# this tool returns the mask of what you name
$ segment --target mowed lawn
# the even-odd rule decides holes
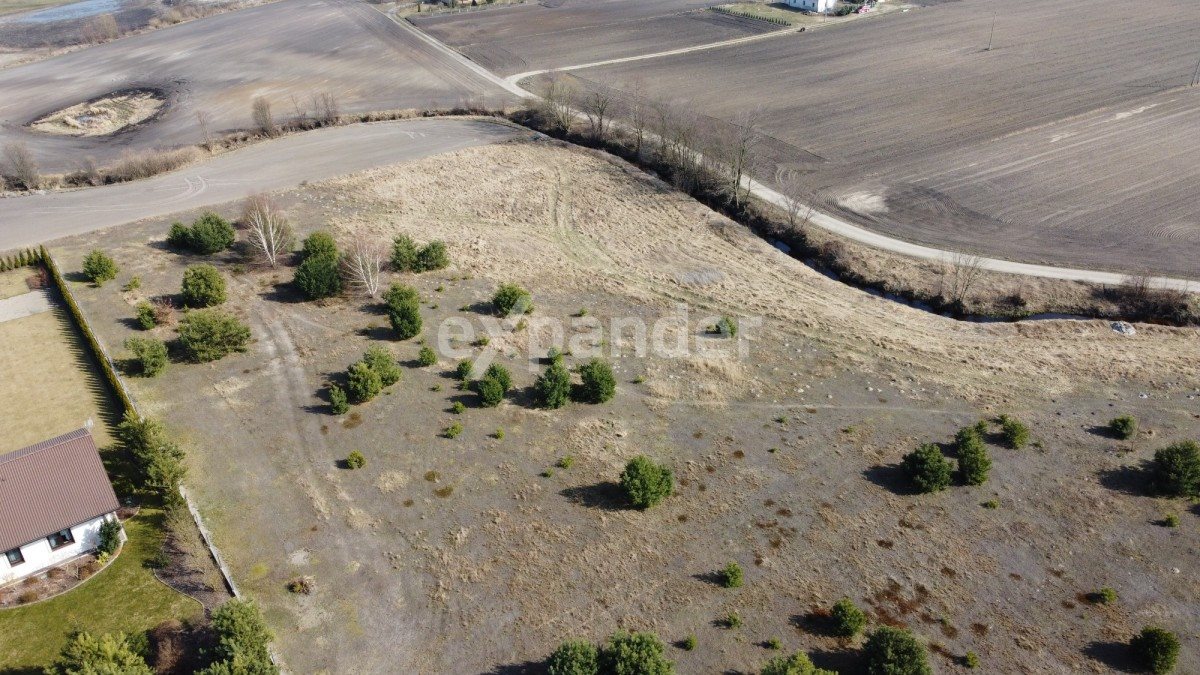
[[[119,556],[105,569],[67,593],[33,605],[0,611],[0,673],[38,672],[58,655],[70,632],[79,629],[100,633],[145,631],[172,617],[183,620],[197,618],[203,611],[200,603],[174,590],[154,577],[146,563],[159,549],[163,536],[163,514],[160,510],[144,508],[124,524],[129,538]]]
[[[71,631],[79,629],[100,633],[120,631],[145,631],[170,618],[188,619],[201,615],[201,604],[160,582],[144,563],[159,550],[164,536],[163,514],[157,509],[144,509],[126,524],[129,539],[119,557],[107,568],[73,590],[55,598],[25,607],[0,610],[0,673],[40,672],[58,654]],[[60,305],[53,310],[0,323],[0,397],[6,412],[0,416],[0,455],[82,427],[89,418],[95,421],[92,431],[103,454],[112,443],[112,429],[117,409],[94,361],[65,308]],[[118,486],[120,476],[110,476]]]
[[[103,448],[113,443],[109,427],[115,420],[113,401],[82,338],[73,325],[66,309],[59,304],[54,310],[26,317],[0,322],[0,396],[6,412],[0,416],[0,453],[6,453],[83,427],[90,418],[94,422],[93,433],[98,447]]]

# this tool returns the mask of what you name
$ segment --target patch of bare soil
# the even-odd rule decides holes
[[[215,563],[204,545],[197,528],[184,509],[178,509],[169,519],[167,537],[163,544],[163,559],[167,564],[156,571],[156,576],[169,586],[201,602],[207,611],[211,612],[232,597],[221,578]]]
[[[351,235],[445,240],[453,264],[433,274],[387,274],[419,292],[426,345],[437,346],[439,325],[451,318],[481,326],[497,284],[512,281],[532,291],[536,308],[524,329],[493,335],[487,347],[513,374],[515,390],[504,404],[487,409],[453,377],[456,354],[421,368],[417,341],[395,341],[377,302],[354,294],[322,303],[304,302],[289,285],[294,269],[258,267],[233,252],[207,258],[230,277],[228,308],[249,322],[256,341],[247,352],[205,365],[173,364],[159,378],[130,380],[137,398],[191,447],[188,483],[242,589],[264,606],[288,666],[296,672],[523,672],[567,636],[600,639],[617,629],[651,629],[670,643],[695,634],[697,649],[667,648],[680,673],[757,672],[770,655],[764,640],[812,653],[820,665],[855,673],[854,648],[819,632],[809,620],[845,594],[869,612],[872,625],[905,625],[929,644],[937,672],[957,672],[968,649],[994,672],[1104,671],[1121,643],[1148,622],[1171,628],[1183,639],[1182,673],[1199,668],[1194,631],[1196,508],[1182,501],[1154,499],[1138,490],[1139,467],[1159,446],[1200,434],[1196,330],[1139,326],[1135,336],[1120,335],[1098,320],[979,325],[954,321],[848,288],[788,257],[748,231],[626,164],[554,142],[524,142],[466,150],[318,184],[279,195],[301,234],[327,228],[344,242]],[[537,319],[561,319],[576,367],[593,337],[587,322],[635,318],[651,323],[676,312],[682,302],[692,320],[661,332],[706,347],[677,358],[637,352],[634,336],[609,332],[599,339],[618,379],[613,401],[547,411],[531,406],[529,389],[545,365],[526,356],[529,345],[550,333]],[[1028,423],[1035,443],[1013,451],[988,438],[993,467],[986,485],[909,495],[896,467],[920,442],[949,442],[957,428],[1004,411]],[[65,270],[100,245],[151,295],[177,292],[183,268],[195,260],[161,248],[170,218],[74,238],[53,248]],[[324,391],[371,345],[387,348],[403,366],[402,380],[343,417],[330,414]],[[637,453],[671,464],[676,494],[647,512],[628,509],[616,486],[621,467]],[[113,288],[78,286],[77,298],[105,344],[116,346],[133,334],[132,308]],[[712,315],[742,317],[750,351],[742,358],[704,330]],[[1142,432],[1119,442],[1098,429],[1117,414],[1136,415]],[[736,559],[747,572],[744,588],[720,589],[711,574]],[[1100,608],[1075,598],[1103,586],[1116,588],[1120,602]],[[339,464],[357,449],[367,465],[351,472]],[[296,578],[312,578],[309,595],[286,590]],[[1181,516],[1178,529],[1156,526],[1166,511]],[[719,623],[733,611],[743,620],[736,630]],[[454,440],[440,434],[454,421],[464,428]]]
[[[73,136],[106,136],[148,120],[160,111],[165,102],[161,96],[147,89],[128,92],[118,93],[91,101],[75,105],[43,117],[30,124],[31,128],[46,133]]]

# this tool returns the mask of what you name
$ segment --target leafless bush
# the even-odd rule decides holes
[[[98,186],[103,184],[104,177],[93,156],[86,156],[79,161],[77,170],[73,173],[65,177],[65,182],[70,185],[81,185]]]
[[[80,35],[83,43],[99,43],[116,39],[119,35],[119,27],[115,18],[112,14],[103,14],[92,18],[82,27]]]
[[[172,301],[166,297],[152,299],[151,303],[154,312],[155,324],[158,326],[171,326],[175,324],[176,313]]]
[[[807,225],[812,215],[814,207],[811,202],[807,206],[804,202],[806,195],[801,179],[795,172],[789,171],[779,177],[780,193],[784,200],[784,207],[789,231],[794,231]]]
[[[352,239],[343,256],[343,272],[348,282],[372,298],[377,296],[380,289],[384,264],[388,256],[388,248],[382,241],[365,235],[358,235]]]
[[[1106,290],[1105,294],[1118,305],[1122,314],[1134,320],[1155,321],[1181,325],[1186,325],[1200,322],[1200,315],[1194,305],[1194,299],[1191,294],[1184,290],[1164,287],[1155,283],[1148,274],[1136,274],[1125,277],[1120,285]]]
[[[138,152],[128,151],[113,165],[107,170],[107,179],[112,182],[122,182],[145,178],[177,169],[199,159],[200,152],[194,146],[189,146],[177,149],[154,149]]]
[[[290,251],[294,244],[294,235],[285,213],[267,195],[258,194],[248,197],[243,207],[242,221],[248,231],[248,243],[271,267],[275,267],[282,256]]]
[[[950,261],[942,260],[940,265],[938,294],[951,304],[961,310],[965,309],[972,288],[982,275],[984,271],[982,260],[979,256],[960,253],[955,253]]]
[[[542,92],[538,112],[552,127],[564,133],[570,130],[573,117],[572,107],[574,103],[575,93],[575,88],[563,78],[552,72]]]
[[[325,91],[313,96],[313,106],[317,121],[324,126],[333,125],[337,123],[340,114],[337,100],[331,92]]]
[[[757,119],[762,116],[758,111],[740,113],[732,124],[718,124],[713,128],[705,130],[706,139],[705,150],[706,157],[710,162],[710,169],[713,174],[724,178],[724,190],[735,207],[740,206],[742,199],[743,188],[742,184],[753,165],[757,131]]]
[[[211,131],[211,114],[205,110],[197,109],[195,112],[195,117],[202,134],[203,141],[202,145],[207,150],[212,151],[213,147],[213,141]]]
[[[254,126],[264,135],[270,137],[275,137],[278,133],[278,129],[273,116],[270,102],[262,96],[255,98],[252,103],[252,118]]]
[[[581,109],[587,119],[589,134],[593,140],[603,143],[606,139],[611,125],[610,112],[613,102],[613,95],[607,87],[598,87],[593,89],[584,96],[580,104]]]
[[[23,188],[32,190],[40,187],[41,179],[37,165],[27,145],[23,142],[11,142],[4,147],[3,175],[10,181]]]

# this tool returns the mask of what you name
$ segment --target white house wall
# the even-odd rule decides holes
[[[99,530],[105,519],[116,517],[112,513],[70,528],[75,542],[52,551],[46,537],[20,547],[25,562],[14,567],[10,566],[5,556],[0,551],[0,584],[8,583],[35,574],[79,555],[95,549],[99,543]]]

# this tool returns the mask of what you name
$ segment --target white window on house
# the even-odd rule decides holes
[[[74,542],[71,530],[68,528],[51,535],[47,539],[52,550],[57,549]]]
[[[9,565],[13,567],[24,563],[25,560],[21,551],[20,548],[15,548],[6,552],[5,556]]]

